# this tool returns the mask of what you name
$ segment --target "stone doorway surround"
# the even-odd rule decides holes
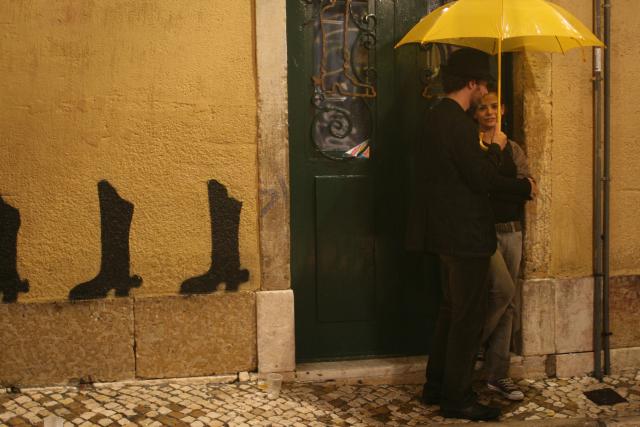
[[[514,112],[518,139],[526,144],[532,170],[539,178],[540,187],[545,188],[536,201],[527,207],[523,295],[523,374],[537,376],[551,375],[566,376],[586,374],[593,369],[592,328],[592,312],[593,289],[591,277],[553,278],[545,274],[551,262],[552,196],[551,148],[553,139],[552,70],[552,56],[547,54],[519,54],[514,59],[514,79],[523,83],[516,86]],[[258,116],[259,214],[261,265],[261,287],[257,294],[257,347],[259,372],[295,372],[294,298],[290,280],[289,179],[286,2],[279,0],[255,0],[256,73],[258,82]],[[635,335],[624,342],[615,342],[612,357],[615,372],[639,364],[640,358],[640,341]],[[630,319],[614,319],[618,330],[623,330],[638,317],[630,314]],[[621,278],[622,282],[639,280],[635,277]],[[575,313],[571,318],[563,316],[568,312]]]
[[[261,287],[257,294],[257,347],[259,372],[293,372],[295,367],[294,303],[290,277],[289,178],[287,60],[286,2],[281,0],[255,0],[256,73],[258,84],[258,150],[259,184],[259,226],[261,269]]]

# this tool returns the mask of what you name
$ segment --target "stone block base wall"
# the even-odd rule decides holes
[[[88,301],[16,304],[0,304],[0,385],[34,386],[83,382],[104,382],[116,380],[205,376],[258,370],[262,372],[291,372],[295,370],[295,340],[293,328],[293,292],[287,291],[230,292],[207,295],[122,298]],[[593,278],[528,280],[523,283],[523,356],[512,359],[511,374],[514,378],[567,377],[593,373]],[[640,276],[619,276],[610,281],[611,366],[614,373],[640,368]]]
[[[581,278],[553,279],[536,279],[528,280],[523,283],[523,309],[522,313],[523,327],[523,367],[512,366],[512,375],[519,378],[521,369],[528,376],[537,372],[548,376],[567,377],[591,374],[594,370],[593,336],[594,286],[593,277]],[[640,286],[640,276],[618,276],[610,278],[610,291],[611,369],[613,373],[640,368]]]
[[[207,295],[136,298],[120,298],[92,301],[16,304],[0,304],[0,317],[2,325],[0,329],[0,384],[23,386],[62,384],[81,382],[100,382],[141,378],[164,378],[214,375],[256,370],[257,366],[256,331],[256,297],[254,292],[237,292]]]

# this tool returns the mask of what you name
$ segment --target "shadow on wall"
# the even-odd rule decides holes
[[[105,298],[113,288],[116,297],[127,297],[132,289],[142,285],[142,277],[130,274],[130,260],[129,237],[134,208],[132,203],[120,197],[114,187],[105,179],[97,184],[98,189],[101,223],[101,261],[100,270],[95,278],[73,287],[67,296],[71,300],[76,300]],[[240,284],[249,281],[249,270],[240,268],[239,237],[239,225],[242,202],[229,196],[226,187],[215,180],[209,180],[208,186],[211,227],[211,267],[205,274],[185,280],[180,287],[180,294],[210,293],[216,291],[221,283],[226,283],[226,291],[237,291]],[[17,270],[17,235],[20,224],[20,215],[18,210],[9,205],[0,196],[0,292],[3,296],[2,302],[8,303],[17,302],[18,292],[29,292],[28,280],[20,280]]]
[[[105,298],[111,289],[115,290],[115,297],[128,297],[131,288],[141,286],[143,279],[136,275],[130,276],[129,236],[134,207],[132,203],[121,198],[111,184],[104,180],[99,182],[98,187],[101,217],[101,269],[94,279],[76,286],[69,292],[69,299],[74,300]],[[210,180],[208,184],[211,226],[211,267],[205,274],[186,280],[179,289],[181,294],[210,293],[216,291],[219,284],[225,282],[227,291],[237,291],[239,284],[248,281],[249,273],[247,269],[240,269],[239,238],[239,222],[242,203],[228,196],[227,188],[215,180]]]
[[[19,211],[5,202],[0,196],[0,292],[3,296],[2,303],[9,303],[16,302],[19,292],[25,293],[29,291],[29,285],[27,280],[21,280],[17,271],[17,236],[21,221]]]
[[[242,202],[230,197],[226,188],[216,180],[209,180],[208,186],[211,227],[211,268],[202,275],[191,278],[181,284],[180,294],[209,293],[216,291],[219,284],[225,282],[227,291],[237,291],[240,283],[248,282],[250,272],[246,269],[240,269],[239,238],[239,222]]]
[[[141,286],[142,280],[138,275],[130,276],[130,262],[129,241],[130,229],[134,207],[132,203],[121,198],[114,187],[107,180],[103,180],[98,183],[98,188],[101,222],[101,266],[98,275],[93,279],[75,286],[69,293],[69,300],[105,298],[110,290],[114,288],[116,297],[127,297],[131,288]]]

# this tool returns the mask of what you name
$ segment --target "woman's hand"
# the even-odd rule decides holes
[[[492,140],[491,142],[499,145],[502,151],[505,147],[507,143],[507,137],[505,133],[501,131],[497,131],[493,136]]]

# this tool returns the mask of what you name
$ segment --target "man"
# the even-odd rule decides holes
[[[487,275],[490,257],[496,251],[496,235],[488,192],[498,192],[529,196],[535,188],[529,179],[504,178],[497,173],[501,149],[507,142],[504,134],[496,136],[486,151],[481,148],[477,125],[465,112],[473,104],[477,104],[487,92],[487,83],[490,79],[489,56],[479,51],[465,48],[452,53],[447,64],[442,67],[442,81],[446,97],[428,113],[425,124],[425,138],[417,148],[415,157],[417,174],[408,232],[408,247],[438,254],[443,271],[443,300],[439,312],[427,369],[427,381],[423,390],[423,401],[428,404],[439,403],[445,417],[475,420],[488,420],[498,418],[501,410],[479,404],[471,386],[474,362],[480,344],[482,328],[486,318],[488,295]]]

